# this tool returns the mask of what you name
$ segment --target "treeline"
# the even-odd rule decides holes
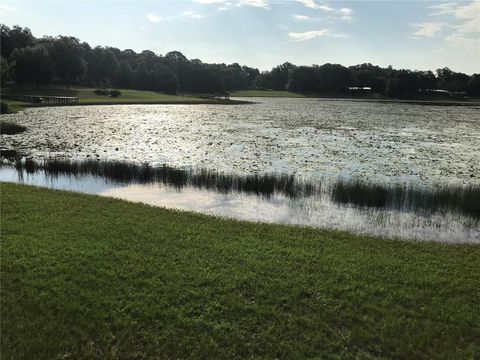
[[[287,90],[308,93],[345,93],[355,88],[389,96],[400,97],[440,89],[453,93],[480,96],[480,74],[475,74],[471,76],[453,71],[447,68],[439,69],[435,73],[427,71],[396,70],[391,67],[383,68],[369,64],[364,64],[347,67],[336,64],[330,64],[307,66],[296,66],[287,62],[261,74],[258,69],[237,64],[207,64],[198,59],[189,60],[179,51],[172,51],[162,56],[147,50],[137,53],[131,49],[121,50],[111,47],[92,47],[76,38],[64,36],[35,38],[28,29],[17,26],[10,28],[1,24],[1,80],[3,85],[9,81],[19,86],[33,83],[38,86],[54,82],[67,85],[78,84],[99,87],[115,87],[157,91],[174,94],[178,92],[193,93],[221,93],[234,90],[259,89]]]
[[[255,87],[261,89],[286,90],[298,92],[317,93],[345,93],[354,90],[361,92],[366,90],[392,97],[400,97],[408,95],[444,90],[452,94],[463,95],[480,96],[480,74],[469,75],[452,71],[448,68],[438,69],[435,74],[431,71],[396,70],[391,67],[383,68],[368,63],[347,67],[337,64],[330,64],[307,66],[296,66],[288,62],[273,68],[271,71],[260,73],[254,83]]]
[[[174,93],[178,91],[190,93],[219,93],[232,90],[252,88],[259,71],[250,67],[237,64],[207,64],[198,59],[188,60],[181,52],[173,51],[163,56],[148,50],[137,53],[131,49],[121,50],[111,47],[92,47],[76,38],[64,36],[35,38],[29,29],[16,26],[10,28],[1,24],[1,73],[2,83],[13,81],[18,85],[32,83],[38,85],[54,82],[66,84],[80,84],[100,87],[109,86]]]

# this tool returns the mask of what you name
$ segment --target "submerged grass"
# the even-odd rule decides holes
[[[474,359],[480,355],[480,281],[480,247],[398,241],[297,227],[240,222],[134,204],[112,199],[2,183],[1,188],[1,228],[2,250],[1,273],[1,339],[2,359],[49,359],[56,358],[101,359],[186,358],[205,359],[259,358],[426,359]]]
[[[396,184],[372,184],[354,180],[345,180],[341,179],[327,183],[320,181],[313,183],[299,179],[292,175],[278,174],[254,174],[242,175],[221,173],[204,169],[178,168],[167,166],[152,167],[147,164],[140,165],[115,161],[99,161],[95,160],[77,161],[54,158],[38,163],[30,159],[22,160],[20,155],[14,151],[2,151],[2,156],[13,160],[20,174],[24,167],[28,174],[43,170],[47,176],[68,175],[89,175],[100,176],[117,183],[160,183],[180,189],[187,186],[211,190],[222,193],[238,192],[262,196],[267,198],[279,194],[286,196],[291,199],[315,196],[327,196],[336,204],[366,208],[379,208],[389,210],[410,211],[426,215],[435,213],[459,212],[480,220],[480,186],[475,184],[465,185],[447,185],[437,188],[430,188],[417,186]]]

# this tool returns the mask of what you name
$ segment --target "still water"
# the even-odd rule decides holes
[[[480,243],[479,214],[480,194],[480,111],[474,106],[439,106],[316,99],[278,99],[258,98],[253,105],[232,106],[216,105],[134,105],[62,107],[29,109],[19,114],[2,115],[2,119],[17,122],[28,127],[27,132],[13,136],[1,135],[1,148],[19,151],[18,159],[0,167],[1,180],[104,195],[152,204],[248,220],[305,225],[392,237],[435,241]]]
[[[161,206],[194,211],[246,220],[301,225],[343,230],[389,237],[455,243],[480,243],[480,186],[473,185],[438,188],[398,185],[371,185],[353,180],[343,179],[309,182],[290,175],[273,174],[267,175],[231,175],[200,169],[185,168],[181,169],[168,166],[154,167],[147,165],[140,166],[126,163],[90,160],[85,162],[52,159],[39,163],[30,160],[18,159],[14,162],[5,161],[0,168],[0,180],[107,196]]]
[[[29,109],[19,114],[2,115],[3,120],[12,120],[27,126],[28,132],[12,136],[2,136],[2,146],[9,148],[16,148],[34,157],[63,156],[77,158],[97,158],[155,165],[168,164],[179,167],[190,166],[230,173],[286,173],[308,178],[348,176],[374,182],[401,182],[410,181],[430,184],[456,182],[480,184],[480,110],[472,106],[433,106],[392,103],[380,103],[319,99],[291,99],[253,98],[257,103],[250,105],[134,105],[59,107]]]

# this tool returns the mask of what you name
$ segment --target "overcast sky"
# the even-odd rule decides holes
[[[198,58],[205,62],[231,63],[236,62],[266,70],[287,60],[298,65],[322,64],[327,62],[351,65],[367,62],[383,66],[424,70],[432,70],[447,66],[454,70],[469,73],[480,73],[480,1],[382,1],[254,0],[114,1],[2,1],[0,3],[0,22],[10,26],[17,25],[30,28],[35,37],[63,35],[74,36],[93,45],[111,46],[138,51],[149,49],[161,55],[176,49],[191,59]]]

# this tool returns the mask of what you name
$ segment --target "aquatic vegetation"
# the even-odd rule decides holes
[[[18,134],[23,132],[27,129],[26,127],[13,122],[7,121],[0,121],[0,134],[7,135],[11,135]]]
[[[456,212],[480,218],[480,186],[472,184],[466,185],[456,185],[448,184],[444,186],[430,187],[408,184],[378,184],[340,178],[335,180],[312,182],[297,178],[293,175],[277,174],[262,174],[242,175],[222,173],[205,169],[183,168],[172,167],[167,165],[153,166],[146,164],[139,165],[125,162],[92,160],[79,161],[57,158],[46,159],[41,162],[36,162],[31,159],[22,159],[18,155],[10,154],[18,171],[24,169],[29,173],[42,170],[49,176],[54,177],[60,175],[92,175],[101,177],[117,183],[136,184],[158,183],[180,189],[189,186],[200,189],[212,190],[221,193],[242,193],[266,197],[270,197],[279,194],[291,199],[311,197],[328,196],[334,203],[362,208],[378,208],[401,211],[411,211],[422,214]]]

